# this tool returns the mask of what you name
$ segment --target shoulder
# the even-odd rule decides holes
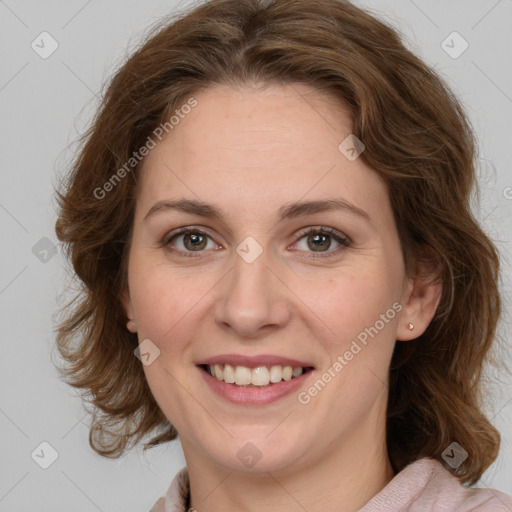
[[[388,485],[362,508],[359,512],[388,512],[397,511],[417,512],[421,511],[444,512],[512,512],[512,497],[493,489],[478,489],[465,486],[438,461],[428,458],[423,458],[409,465],[396,475]]]
[[[165,496],[159,498],[157,502],[153,506],[149,512],[187,512],[187,504],[189,492],[189,481],[187,468],[185,467],[178,472],[172,481],[165,495]]]

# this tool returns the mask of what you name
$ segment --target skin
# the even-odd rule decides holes
[[[160,356],[144,369],[151,390],[162,411],[179,432],[191,482],[192,506],[199,511],[357,511],[394,477],[385,442],[388,369],[396,340],[410,341],[422,334],[435,314],[442,288],[406,276],[398,235],[385,183],[360,157],[350,162],[337,147],[351,132],[351,117],[342,102],[301,83],[263,88],[215,86],[194,95],[199,104],[146,156],[139,184],[128,268],[128,288],[122,299],[131,330],[138,332],[139,341],[149,339],[160,349]],[[296,392],[266,406],[236,406],[213,393],[201,377],[195,362],[219,354],[271,354],[309,361],[315,368],[299,391],[307,390],[349,347],[359,334],[378,320],[397,302],[403,307],[307,405],[299,403]],[[342,210],[322,212],[277,222],[277,210],[292,201],[341,198],[366,212],[370,220]],[[165,209],[143,220],[156,201],[181,198],[206,201],[226,212],[223,221]],[[332,227],[340,237],[350,237],[351,245],[346,248],[328,236],[320,251],[302,230]],[[238,255],[235,248],[249,235],[259,243],[264,252],[250,264]],[[198,251],[184,235],[168,240],[178,228],[189,226],[208,234]],[[250,441],[258,448],[262,458],[249,469],[236,457],[239,450]],[[189,257],[172,252],[172,248],[193,255]]]

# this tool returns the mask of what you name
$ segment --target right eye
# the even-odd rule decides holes
[[[211,240],[210,236],[198,229],[184,228],[168,234],[162,244],[174,252],[189,257],[193,256],[189,253],[198,252],[204,252],[204,249],[208,248],[208,240]],[[221,247],[217,245],[212,240],[212,244],[217,247]],[[171,243],[174,241],[179,241],[176,243]],[[175,248],[177,245],[182,247]]]

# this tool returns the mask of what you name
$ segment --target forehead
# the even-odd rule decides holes
[[[304,84],[292,84],[284,86],[269,86],[264,89],[246,88],[213,87],[192,95],[197,105],[181,117],[170,133],[146,156],[142,166],[142,177],[139,189],[139,202],[149,207],[151,202],[184,196],[215,202],[229,199],[231,204],[243,208],[268,208],[304,198],[309,200],[340,196],[364,208],[377,209],[388,199],[383,180],[359,158],[351,162],[339,148],[340,143],[351,135],[352,122],[349,110],[342,101]]]

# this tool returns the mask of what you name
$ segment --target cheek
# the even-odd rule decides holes
[[[347,268],[323,283],[319,283],[314,292],[309,287],[309,297],[317,315],[316,325],[325,325],[329,329],[322,329],[323,334],[317,333],[316,338],[326,356],[325,365],[318,378],[324,382],[330,381],[318,402],[317,407],[329,409],[334,426],[337,422],[358,421],[385,390],[389,366],[395,343],[397,316],[402,307],[399,301],[399,267],[386,267],[381,261],[364,266]],[[309,396],[315,396],[316,389],[306,390]],[[323,384],[319,384],[318,388],[322,389]]]
[[[396,312],[392,307],[395,302],[400,298],[398,283],[400,282],[393,269],[375,260],[364,266],[348,266],[325,278],[319,278],[305,282],[298,280],[295,284],[294,291],[312,311],[311,317],[319,325],[323,325],[322,332],[327,333],[323,336],[318,337],[334,346],[342,348],[348,340],[354,339],[359,333],[372,326],[388,311],[392,309],[385,319],[385,328],[378,324],[382,331],[388,331],[389,325],[394,323]]]
[[[134,256],[130,270],[130,292],[139,329],[148,335],[152,333],[156,339],[162,339],[168,331],[174,328],[185,317],[199,304],[200,298],[206,294],[209,288],[208,278],[198,278],[197,273],[186,273],[172,268],[167,261],[160,261],[152,255],[146,257],[142,254]]]
[[[329,411],[329,423],[335,431],[342,424],[348,429],[356,426],[376,403],[382,405],[385,401],[385,395],[388,370],[395,343],[397,316],[402,307],[398,300],[397,276],[382,270],[386,267],[369,265],[364,273],[361,268],[352,268],[336,278],[327,281],[314,292],[309,295],[318,318],[315,324],[328,326],[323,335],[317,335],[317,340],[327,355],[325,365],[319,373],[318,378],[323,384],[318,382],[304,392],[308,396],[301,396],[305,400],[310,399],[318,410]],[[330,292],[320,293],[321,288]]]
[[[203,331],[203,325],[208,315],[209,297],[219,279],[218,274],[211,272],[200,273],[189,268],[171,267],[167,261],[159,261],[152,263],[150,257],[140,254],[132,259],[133,265],[130,272],[130,291],[138,332],[139,342],[148,339],[158,347],[160,354],[159,365],[145,366],[146,375],[151,387],[156,390],[162,381],[167,382],[166,389],[174,389],[177,384],[165,371],[163,367],[179,379],[186,377],[186,369],[193,358],[193,350],[202,340],[207,338]]]
[[[190,368],[184,364],[184,360],[188,360],[187,351],[195,335],[194,330],[197,326],[195,315],[200,311],[200,300],[208,289],[201,279],[188,279],[178,276],[164,264],[150,265],[147,258],[134,258],[130,278],[130,292],[133,303],[138,331],[139,342],[148,339],[158,347],[159,355],[151,364],[143,367],[147,382],[155,399],[170,422],[180,431],[193,429],[193,421],[203,422],[201,411],[196,409],[182,386],[189,387],[186,381]],[[188,281],[194,281],[194,286]]]

